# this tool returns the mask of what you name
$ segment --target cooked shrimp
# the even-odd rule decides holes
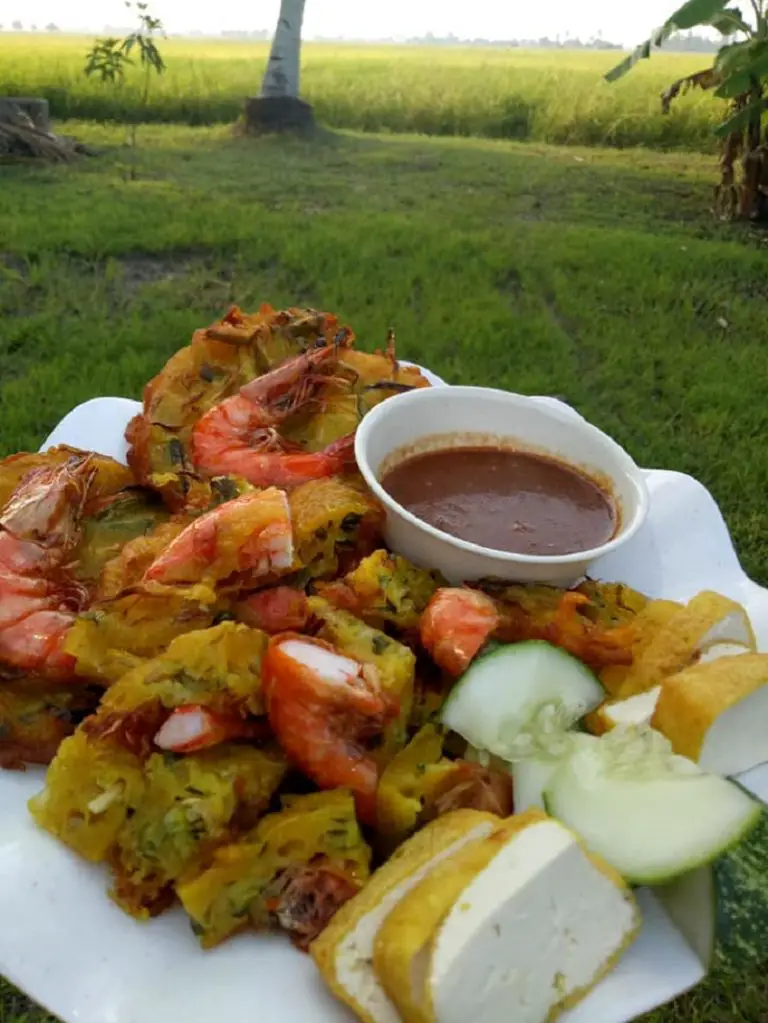
[[[262,685],[271,726],[284,751],[304,773],[323,789],[346,788],[353,792],[359,819],[368,824],[374,823],[379,769],[365,747],[365,742],[381,734],[386,724],[397,715],[398,710],[387,697],[375,670],[337,652],[334,647],[320,640],[288,633],[272,639],[262,665]]]
[[[464,672],[472,660],[499,625],[500,617],[494,601],[481,592],[464,588],[441,588],[434,595],[423,613],[420,624],[421,641],[435,662],[451,675],[458,676]]]
[[[192,454],[195,465],[208,475],[237,475],[258,486],[294,486],[309,480],[339,473],[354,460],[352,436],[343,437],[317,453],[297,452],[276,434],[276,427],[296,411],[314,399],[333,379],[320,368],[328,368],[337,352],[333,345],[313,349],[288,361],[245,385],[239,392],[215,406],[198,421],[192,433]]]
[[[266,738],[267,731],[264,725],[257,721],[246,721],[233,715],[222,715],[200,705],[187,705],[174,709],[154,737],[154,745],[163,750],[181,754],[187,754],[201,751],[226,741],[241,738],[255,739]]]
[[[89,455],[77,455],[59,465],[32,470],[18,485],[0,517],[0,661],[22,670],[53,677],[68,677],[73,673],[74,659],[62,652],[63,641],[77,613],[88,604],[87,589],[68,575],[66,560],[79,539],[81,515],[94,473]]]
[[[270,576],[278,576],[292,569],[294,558],[293,530],[290,510],[285,492],[270,487],[264,491],[247,494],[218,506],[188,525],[152,563],[143,576],[145,581],[169,584],[219,583],[236,574],[247,574],[248,582]]]
[[[292,941],[299,949],[306,951],[311,943],[325,928],[338,910],[359,891],[361,885],[329,866],[319,865],[315,866],[298,866],[285,869],[265,895],[266,907],[274,916],[280,927],[290,935]]]
[[[236,618],[245,624],[271,634],[289,631],[300,631],[306,626],[310,613],[307,597],[304,591],[298,588],[284,585],[265,589],[250,595],[237,603],[233,609]]]
[[[458,759],[453,769],[439,785],[433,794],[429,807],[425,807],[424,820],[440,816],[457,809],[472,809],[492,813],[504,818],[513,814],[513,790],[511,777],[508,772]]]

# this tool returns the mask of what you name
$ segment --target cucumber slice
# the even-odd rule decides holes
[[[515,813],[521,813],[533,807],[545,809],[544,798],[544,792],[559,765],[559,761],[555,759],[529,759],[516,762],[509,767],[513,782],[513,797]]]
[[[595,853],[599,854],[632,884],[663,884],[712,861],[742,840],[761,821],[762,807],[736,785],[720,777],[704,773],[695,763],[672,753],[670,743],[659,733],[646,729],[619,727],[599,738],[583,735],[554,773],[543,796],[548,812],[575,830]]]
[[[603,701],[605,693],[595,676],[585,665],[561,649],[543,641],[530,641],[521,643],[500,645],[475,660],[454,687],[442,710],[442,723],[461,735],[474,747],[486,750],[508,761],[537,756],[537,752],[556,753],[568,728]]]

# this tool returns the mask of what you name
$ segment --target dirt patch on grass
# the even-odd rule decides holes
[[[520,272],[514,267],[509,267],[498,274],[494,283],[499,292],[508,297],[514,304],[522,293],[523,287],[522,278]]]
[[[115,263],[120,267],[124,283],[131,289],[150,283],[173,280],[188,273],[194,269],[203,269],[206,259],[199,253],[182,251],[158,254],[138,252],[114,258]]]
[[[9,271],[11,275],[16,275],[25,276],[28,268],[27,261],[21,257],[8,253],[0,252],[0,271],[4,270]]]

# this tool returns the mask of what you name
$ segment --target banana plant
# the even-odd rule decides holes
[[[668,113],[675,98],[693,88],[712,90],[715,96],[728,102],[727,115],[715,130],[721,141],[720,167],[721,179],[715,190],[715,213],[724,219],[768,220],[768,130],[763,131],[763,119],[768,109],[768,0],[749,0],[748,10],[733,6],[732,0],[688,0],[672,14],[662,26],[605,75],[606,81],[613,82],[622,77],[677,32],[700,27],[713,27],[723,38],[723,44],[717,52],[712,66],[674,81],[661,97],[662,111]],[[741,174],[737,173],[741,157]]]

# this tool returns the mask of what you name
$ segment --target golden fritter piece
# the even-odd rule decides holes
[[[93,737],[81,729],[63,743],[48,772],[44,790],[29,802],[34,820],[90,862],[110,862],[114,875],[113,897],[128,913],[143,918],[165,909],[173,899],[172,882],[198,869],[216,845],[231,841],[261,817],[286,772],[285,757],[275,748],[262,749],[232,744],[186,757],[156,753],[144,760],[110,739]]]
[[[109,856],[114,878],[112,896],[123,909],[134,917],[145,918],[165,909],[174,900],[172,884],[198,874],[217,846],[233,841],[247,821],[252,824],[263,814],[286,772],[286,760],[276,747],[262,750],[247,746],[225,745],[212,750],[184,757],[154,754],[145,763],[143,792],[133,814],[125,820]]]
[[[81,720],[96,708],[100,694],[98,690],[81,685],[71,686],[43,679],[21,678],[6,681],[0,680],[0,768],[23,770],[26,764],[50,764],[62,741],[73,732]]]
[[[48,770],[44,789],[30,800],[29,808],[37,823],[91,863],[104,861],[112,848],[119,832],[128,817],[138,806],[144,787],[143,763],[139,757],[110,741],[91,738],[80,728],[74,735],[64,740]]]
[[[369,624],[380,628],[387,622],[401,630],[417,630],[421,616],[435,591],[445,583],[438,572],[431,572],[418,568],[399,555],[380,549],[362,560],[343,580],[316,584],[317,593],[331,603],[360,617]]]
[[[301,568],[302,581],[332,577],[336,575],[345,562],[356,561],[370,552],[379,541],[384,518],[383,510],[358,479],[332,477],[310,481],[298,487],[289,494],[297,561]]]
[[[100,577],[109,564],[121,557],[126,546],[130,549],[134,543],[144,544],[146,538],[165,525],[169,514],[153,492],[132,487],[119,492],[113,497],[100,501],[100,506],[83,518],[80,540],[72,554],[73,573],[76,578],[102,593]]]
[[[122,595],[113,600],[97,602],[78,617],[68,632],[64,646],[65,652],[75,657],[77,676],[106,685],[116,681],[142,661],[155,656],[166,649],[175,638],[184,634],[211,627],[218,613],[227,607],[201,603],[194,592],[186,593],[170,587],[156,585]]]
[[[454,762],[443,757],[443,736],[434,725],[425,725],[413,738],[388,764],[381,775],[377,796],[377,821],[376,828],[382,850],[387,856],[416,829],[426,803],[433,798],[442,783],[454,773],[455,767]]]
[[[343,789],[286,799],[284,809],[263,818],[256,828],[237,843],[216,850],[210,867],[193,880],[177,884],[177,893],[204,948],[213,948],[234,934],[245,929],[264,929],[271,925],[279,908],[282,876],[299,868],[324,867],[348,879],[354,891],[363,885],[369,876],[370,851],[361,836],[351,795]]]

